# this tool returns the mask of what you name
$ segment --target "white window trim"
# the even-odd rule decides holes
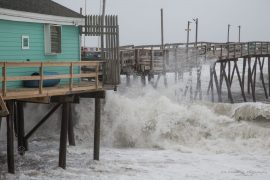
[[[23,35],[22,34],[21,42],[22,40],[21,44],[22,42],[22,48],[23,50],[30,49],[30,43],[29,36]],[[24,46],[24,39],[28,39],[28,46]]]
[[[45,24],[44,27],[44,41],[45,55],[57,55],[62,53],[62,27],[61,25],[49,24]],[[51,26],[59,26],[61,29],[61,52],[57,53],[52,53],[51,50]]]

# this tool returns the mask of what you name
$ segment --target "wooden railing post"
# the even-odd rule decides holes
[[[44,72],[44,66],[42,61],[41,63],[40,70],[39,74],[40,74],[39,89],[39,93],[42,94],[43,92],[43,86]]]
[[[243,54],[243,44],[241,42],[240,47],[240,55],[242,58]]]
[[[229,60],[230,52],[230,46],[228,42],[227,49],[227,57]]]
[[[223,46],[222,45],[220,46],[221,50],[220,58],[222,59],[223,51]]]
[[[250,55],[250,43],[248,41],[248,47],[247,45],[248,51],[248,55]]]
[[[99,78],[98,80],[99,76],[99,62],[96,66],[96,89],[98,89],[99,83]]]
[[[73,69],[73,64],[71,61],[70,68],[70,75],[69,88],[71,92],[73,88],[73,72],[74,74]]]
[[[261,41],[261,56],[263,53],[263,43]]]
[[[6,79],[7,71],[6,62],[4,62],[4,66],[2,68],[2,75],[3,79],[2,84],[2,91],[3,97],[5,97],[7,92],[6,87],[7,84]]]
[[[236,44],[234,44],[234,59],[236,56]]]

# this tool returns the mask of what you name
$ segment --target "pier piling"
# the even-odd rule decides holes
[[[62,112],[61,129],[60,140],[59,157],[59,167],[66,169],[66,160],[67,142],[67,134],[68,130],[69,108],[69,104],[65,102],[62,107]]]
[[[14,101],[12,100],[7,102],[7,106],[9,111],[9,115],[6,117],[7,125],[7,153],[8,171],[9,173],[13,174],[15,173],[14,156],[14,130],[13,132],[14,124],[13,118],[14,106]]]
[[[100,144],[100,127],[101,111],[101,105],[100,98],[95,98],[95,121],[94,138],[94,160],[99,160]]]

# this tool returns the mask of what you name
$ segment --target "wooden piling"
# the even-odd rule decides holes
[[[250,89],[252,82],[251,67],[251,59],[249,56],[248,61],[248,79],[247,84],[248,82],[247,87],[247,91],[249,95],[250,93]]]
[[[228,63],[228,75],[227,75],[229,82],[231,79],[231,63],[229,59],[227,65]]]
[[[257,62],[257,58],[255,58],[255,62],[254,63],[252,72],[251,76],[253,76],[254,76],[253,79],[253,83],[251,83],[252,93],[253,102],[256,102],[256,95],[255,91],[256,83],[256,76]],[[251,81],[252,81],[252,77],[251,77]]]
[[[260,58],[258,59],[260,72],[260,77],[263,87],[266,99],[268,99],[268,95],[265,83],[264,78],[263,71],[263,67],[264,63],[262,63]],[[263,60],[264,62],[264,59]]]
[[[0,132],[1,130],[2,118],[0,115]]]
[[[24,106],[23,102],[17,102],[17,117],[18,121],[17,119],[18,125],[18,151],[20,155],[24,155],[25,151],[29,148],[27,148],[27,143],[25,137],[25,133],[24,116]]]
[[[15,172],[14,155],[14,134],[13,130],[14,126],[13,115],[12,113],[14,112],[14,101],[12,100],[7,102],[7,106],[9,111],[9,114],[6,119],[7,123],[7,156],[8,168],[8,172],[14,174]]]
[[[219,84],[216,71],[215,66],[216,68],[216,63],[213,68],[213,74],[215,82],[217,92],[218,96],[218,102],[222,102],[221,92],[219,86]]]
[[[243,64],[242,77],[242,88],[245,89],[245,79],[246,65],[246,58],[243,58]]]
[[[69,114],[68,119],[68,138],[69,144],[70,146],[74,146],[76,145],[75,141],[74,128],[73,113],[73,107],[74,105],[70,103],[68,103]]]
[[[231,73],[230,86],[232,86],[232,84],[235,72],[236,68],[235,64],[236,65],[234,62],[232,73]],[[235,62],[237,60],[232,61]]]
[[[93,157],[94,155],[94,160],[99,160],[100,146],[100,127],[101,111],[101,102],[99,98],[95,98],[95,121],[94,138],[94,152]]]
[[[18,117],[17,108],[17,104],[14,100],[13,106],[12,110],[13,108],[12,116],[14,117],[12,118],[14,122],[14,131],[15,137],[18,137]]]
[[[226,66],[227,62],[226,61],[224,62],[220,62],[220,80],[219,84],[220,82],[219,86],[221,97],[222,95],[223,80],[224,78],[222,68],[223,70],[224,65],[226,69]]]
[[[231,103],[234,103],[231,91],[231,89],[230,85],[229,80],[226,73],[225,67],[222,65],[222,70],[221,70],[223,74],[223,76],[225,80],[227,88],[228,94],[228,98],[230,99]]]
[[[268,57],[268,93],[270,96],[270,57]]]
[[[67,140],[68,124],[68,120],[69,112],[68,114],[69,108],[69,107],[68,103],[63,103],[62,110],[61,130],[60,139],[59,157],[59,167],[66,169],[66,158],[67,144]]]
[[[211,92],[211,101],[214,102],[214,97],[213,82],[213,68],[214,67],[210,66],[210,80],[208,90],[208,95],[210,90]]]
[[[237,61],[234,61],[234,64],[238,78],[239,83],[241,90],[242,96],[245,103],[247,100],[246,101],[246,97],[243,84],[244,84],[243,81],[244,79],[241,80],[241,78],[239,70],[237,63]]]

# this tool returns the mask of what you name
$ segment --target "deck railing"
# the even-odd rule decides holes
[[[46,96],[68,94],[74,92],[83,91],[98,90],[102,88],[102,84],[99,80],[101,61],[90,61],[88,62],[0,62],[0,67],[2,70],[2,75],[0,78],[1,86],[1,94],[4,99],[15,99]],[[11,89],[7,88],[8,83],[15,81],[38,81],[38,87],[30,88],[15,88]],[[28,68],[33,68],[38,69],[37,75],[33,75],[21,76],[10,72],[16,69],[22,72]],[[61,84],[53,87],[44,87],[44,80],[54,80],[56,79],[65,79],[66,81],[65,85]],[[55,75],[49,75],[45,73],[45,68],[49,70],[55,67],[62,67],[66,69],[59,74]],[[82,73],[81,68],[83,66],[88,66],[91,70],[86,73]],[[82,81],[82,77],[88,80],[86,81]],[[76,82],[74,81],[76,78]]]

